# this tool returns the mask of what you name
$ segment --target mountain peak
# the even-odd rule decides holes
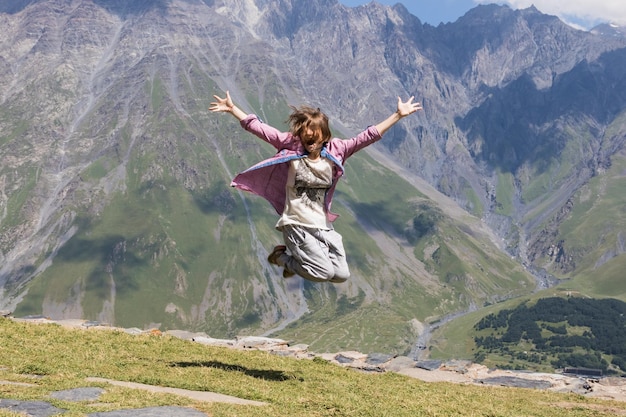
[[[606,37],[616,37],[621,38],[626,37],[626,26],[622,26],[615,23],[605,23],[596,26],[590,30],[590,33]]]

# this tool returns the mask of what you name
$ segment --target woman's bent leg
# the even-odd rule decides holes
[[[330,282],[338,283],[346,281],[350,276],[350,273],[346,257],[345,249],[344,249],[342,236],[334,230],[330,230],[328,231],[320,231],[323,235],[325,241],[329,248],[329,256],[334,268],[334,275],[330,280]]]
[[[324,230],[314,229],[293,225],[283,226],[283,234],[286,245],[291,255],[285,254],[281,256],[279,262],[283,263],[285,268],[296,273],[306,279],[317,282],[345,282],[350,275],[341,236],[333,230]]]

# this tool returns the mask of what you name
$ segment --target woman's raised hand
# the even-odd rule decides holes
[[[402,117],[407,116],[419,110],[423,110],[421,103],[417,102],[413,103],[414,97],[415,96],[411,96],[406,102],[402,102],[401,98],[398,97],[397,109],[397,113]]]
[[[212,102],[209,110],[213,112],[229,112],[233,110],[234,105],[229,93],[229,91],[226,91],[226,97],[222,98],[216,95],[212,96],[216,99],[216,102]]]

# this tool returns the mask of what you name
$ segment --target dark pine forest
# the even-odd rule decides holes
[[[481,362],[489,355],[495,354],[510,359],[510,364],[515,363],[518,369],[532,368],[532,364],[550,364],[557,369],[569,367],[600,369],[609,373],[626,373],[626,303],[615,299],[591,299],[574,297],[564,298],[553,297],[539,300],[533,304],[529,302],[520,304],[516,309],[508,309],[486,316],[475,325],[476,335],[474,339],[477,347],[474,360]]]

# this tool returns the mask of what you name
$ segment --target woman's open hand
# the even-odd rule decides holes
[[[212,102],[209,110],[213,112],[231,112],[234,106],[234,104],[230,96],[229,91],[226,91],[226,97],[222,98],[216,95],[212,96],[216,99],[216,102]]]
[[[414,97],[415,96],[411,96],[406,102],[402,102],[401,98],[398,97],[397,109],[397,113],[401,116],[399,117],[404,117],[409,115],[419,110],[423,110],[421,103],[417,102],[413,103]]]

